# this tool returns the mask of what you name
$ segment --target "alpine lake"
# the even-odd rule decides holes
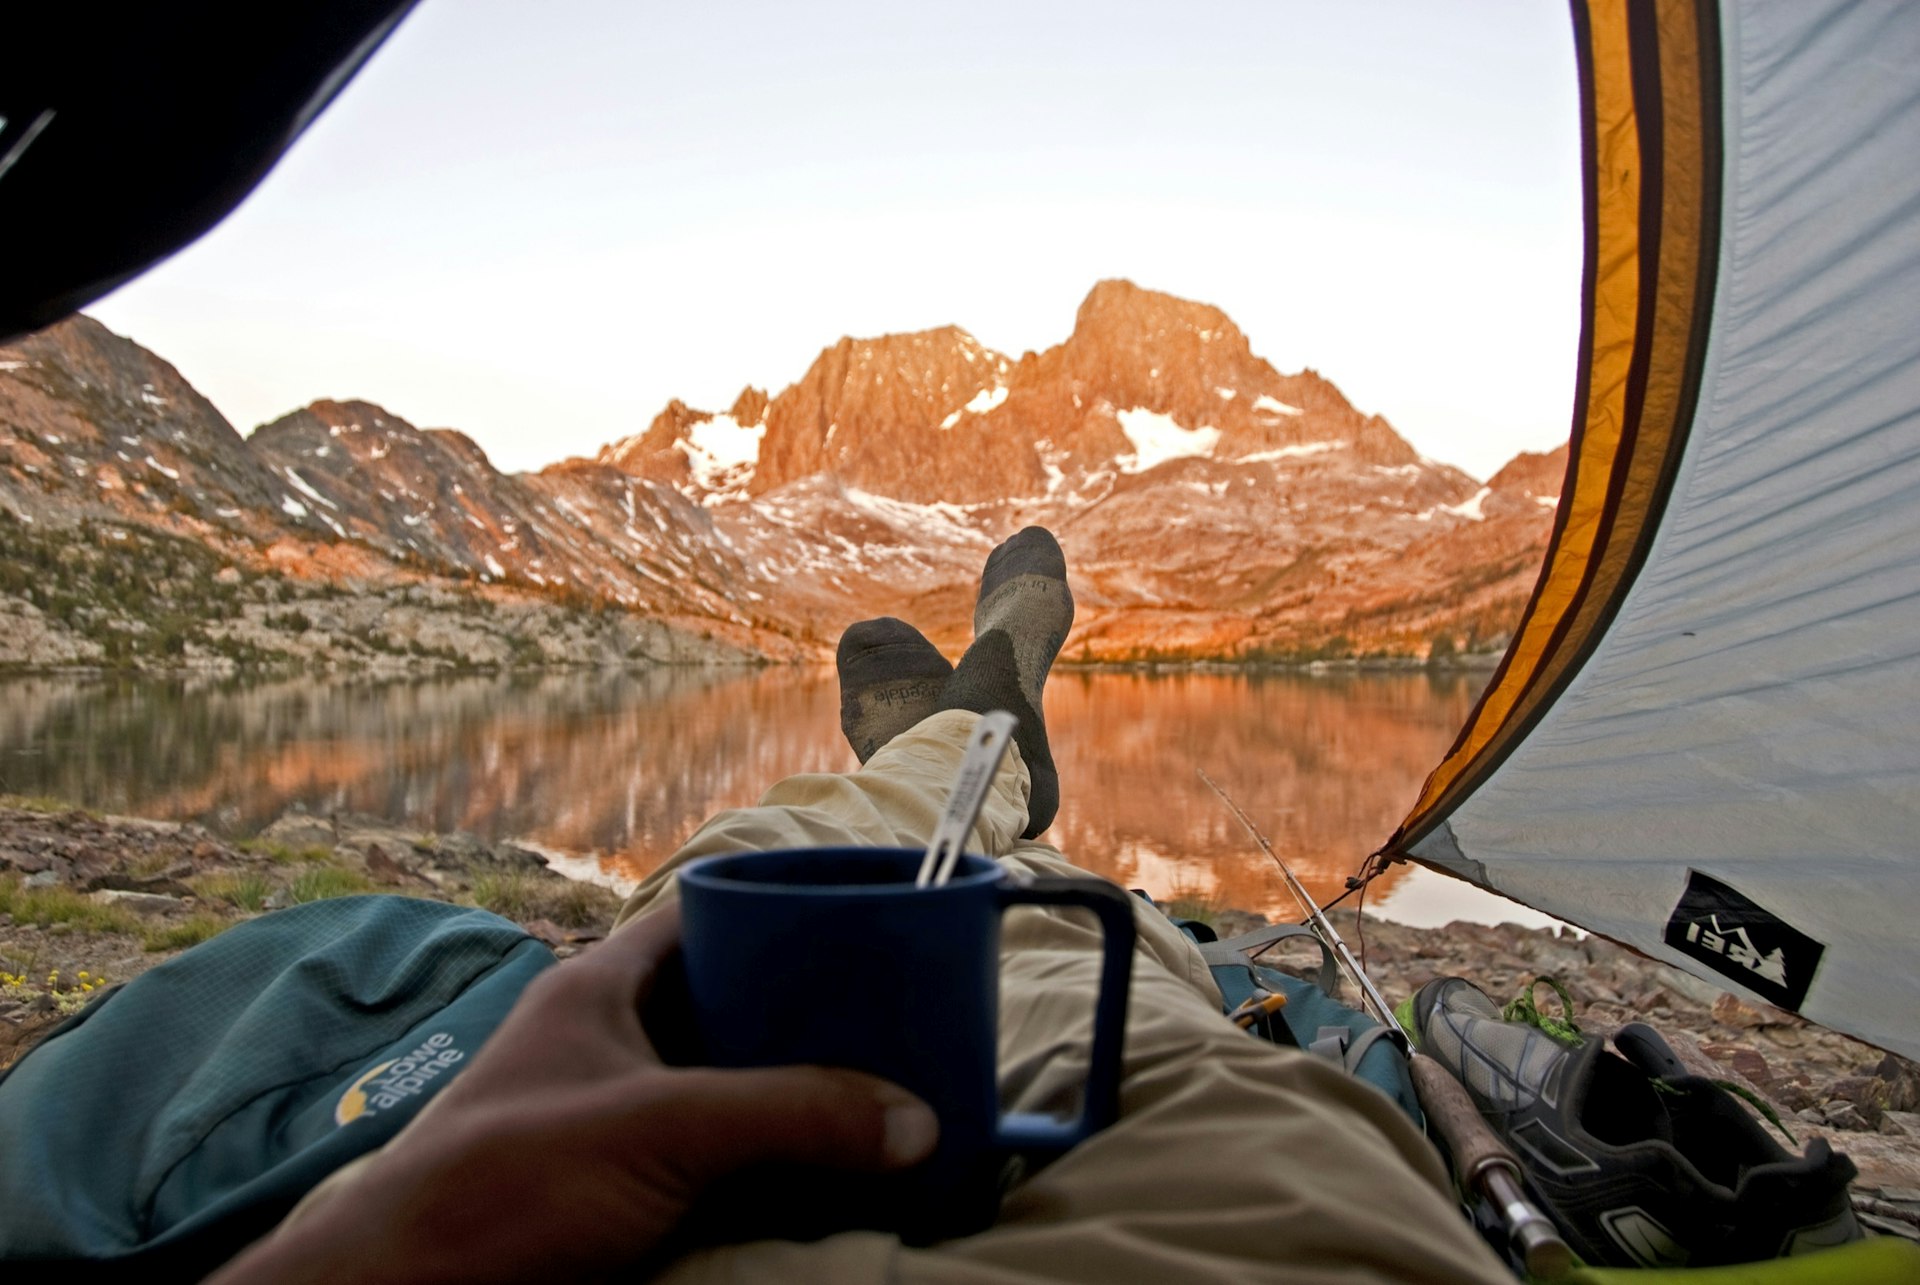
[[[0,681],[0,792],[57,798],[105,813],[199,822],[222,836],[248,837],[290,810],[362,813],[430,834],[464,830],[490,841],[512,839],[546,855],[562,872],[623,888],[659,864],[715,810],[750,804],[781,775],[855,767],[838,727],[838,690],[831,668],[783,667],[753,670],[671,669],[396,678],[18,677]],[[1058,668],[1048,683],[1046,715],[1064,800],[1047,838],[1078,864],[1165,901],[1299,918],[1275,867],[1197,774],[1203,768],[1245,809],[1322,903],[1338,896],[1366,856],[1390,835],[1471,710],[1487,671],[1094,671]],[[1368,888],[1366,911],[1420,927],[1450,922],[1549,924],[1548,918],[1441,875],[1399,864]]]

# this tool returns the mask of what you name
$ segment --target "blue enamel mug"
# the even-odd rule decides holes
[[[817,1208],[794,1214],[780,1234],[807,1236],[854,1226],[882,1227],[921,1241],[977,1230],[996,1216],[1003,1178],[1023,1164],[1043,1163],[1107,1126],[1116,1116],[1134,929],[1132,898],[1100,879],[1024,878],[979,855],[964,855],[944,886],[915,887],[919,850],[843,847],[732,854],[690,862],[679,874],[685,975],[700,1061],[728,1067],[812,1064],[855,1068],[897,1083],[927,1101],[940,1119],[940,1139],[933,1156],[905,1175],[786,1184],[781,1201],[812,1200]],[[1095,914],[1102,929],[1102,961],[1082,1107],[1073,1119],[1001,1111],[996,1076],[1001,918],[1010,907],[1077,907]]]

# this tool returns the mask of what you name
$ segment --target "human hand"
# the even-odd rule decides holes
[[[938,1127],[931,1109],[899,1087],[858,1072],[807,1066],[744,1070],[666,1066],[642,1027],[639,1013],[660,967],[679,946],[679,912],[675,906],[632,922],[596,948],[538,977],[473,1061],[361,1176],[317,1210],[250,1249],[214,1279],[221,1285],[320,1280],[473,1282],[576,1279],[631,1264],[663,1243],[705,1188],[723,1177],[765,1163],[879,1172],[912,1165],[932,1151]]]

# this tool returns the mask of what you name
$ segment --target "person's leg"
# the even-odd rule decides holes
[[[962,709],[934,714],[879,748],[858,772],[812,773],[788,777],[769,788],[756,806],[719,812],[632,893],[619,914],[615,927],[673,897],[676,871],[688,861],[710,855],[791,848],[843,846],[923,847],[945,806],[978,716]],[[1027,819],[1028,775],[1016,745],[995,776],[968,848],[996,858],[1016,844]]]
[[[1205,963],[1163,915],[1140,903],[1117,1122],[1008,1191],[994,1228],[950,1244],[896,1252],[883,1279],[902,1285],[1178,1280],[1232,1282],[1511,1281],[1457,1210],[1440,1156],[1393,1101],[1325,1060],[1255,1038],[1225,1021]],[[1002,947],[999,1059],[1004,1109],[1053,1113],[1075,1111],[1084,1079],[1098,969],[1098,930],[1082,916],[1018,908],[1006,917]],[[1032,875],[1078,873],[1053,851],[1033,843],[1005,855],[1003,865]],[[742,1260],[733,1264],[738,1281],[765,1280]]]
[[[976,638],[955,670],[923,634],[892,616],[859,622],[845,631],[837,651],[843,732],[863,764],[880,745],[937,710],[960,708],[979,713],[1005,709],[1020,719],[1016,737],[1030,772],[1031,789],[1026,837],[1035,837],[1049,827],[1058,807],[1058,781],[1044,727],[1043,691],[1045,680],[1071,628],[1074,609],[1061,547],[1046,529],[1028,526],[994,548],[985,563],[977,593],[974,620]]]
[[[913,626],[889,616],[857,623],[846,630],[837,647],[836,664],[841,696],[841,728],[861,764],[867,763],[876,750],[942,707],[939,699],[954,666]]]
[[[1265,1281],[1327,1285],[1405,1280],[1499,1282],[1512,1280],[1457,1212],[1441,1158],[1391,1100],[1321,1059],[1254,1038],[1225,1021],[1205,963],[1164,916],[1140,902],[1117,1123],[1011,1188],[993,1228],[927,1248],[910,1248],[883,1232],[850,1232],[805,1244],[764,1241],[699,1251],[664,1266],[657,1279],[675,1285],[830,1280],[866,1285],[1062,1285],[1134,1280]],[[1002,940],[998,1057],[1004,1109],[1061,1114],[1075,1111],[1084,1081],[1100,962],[1098,928],[1079,912],[1026,908],[1008,913]],[[1026,875],[1085,875],[1044,844],[1022,843],[1002,854],[1001,863]],[[899,740],[921,740],[921,727]]]
[[[1035,838],[1052,824],[1060,800],[1058,779],[1045,730],[1042,695],[1045,681],[1071,627],[1074,609],[1063,553],[1055,538],[1042,527],[1026,527],[991,551],[983,571],[974,614],[975,638],[939,697],[942,708],[961,708],[980,713],[1004,709],[1020,720],[1015,737],[1030,773],[1029,818],[1022,837]]]
[[[1062,552],[1050,532],[1029,526],[992,550],[982,574],[975,612],[976,640],[936,693],[929,680],[947,662],[924,636],[900,620],[885,617],[852,625],[837,648],[843,731],[864,766],[852,774],[802,774],[778,782],[752,807],[717,814],[631,894],[616,923],[624,922],[670,897],[677,868],[696,857],[733,852],[850,845],[917,847],[926,843],[945,805],[977,715],[1004,708],[1020,719],[1013,750],[993,785],[970,848],[994,857],[1047,828],[1058,807],[1058,783],[1041,715],[1045,679],[1071,625],[1073,609]]]

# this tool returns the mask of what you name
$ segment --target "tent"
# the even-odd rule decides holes
[[[1905,725],[1920,696],[1920,516],[1920,247],[1920,8],[1890,0],[1572,0],[1584,105],[1587,260],[1569,472],[1545,568],[1514,642],[1480,704],[1381,856],[1410,858],[1482,885],[1768,1002],[1909,1055],[1920,1056],[1920,932],[1920,737]],[[0,50],[0,240],[37,247],[0,292],[0,336],[38,327],[95,298],[198,235],[234,207],[410,9],[414,0],[305,0],[272,8],[223,3],[154,10],[111,47],[90,38],[87,8],[43,5]],[[228,52],[241,14],[252,57]]]
[[[1893,3],[1576,0],[1587,209],[1583,331],[1568,474],[1544,570],[1510,649],[1458,739],[1380,855],[1413,858],[1595,931],[1713,982],[1913,1057],[1920,1049],[1920,422],[1920,8]]]

